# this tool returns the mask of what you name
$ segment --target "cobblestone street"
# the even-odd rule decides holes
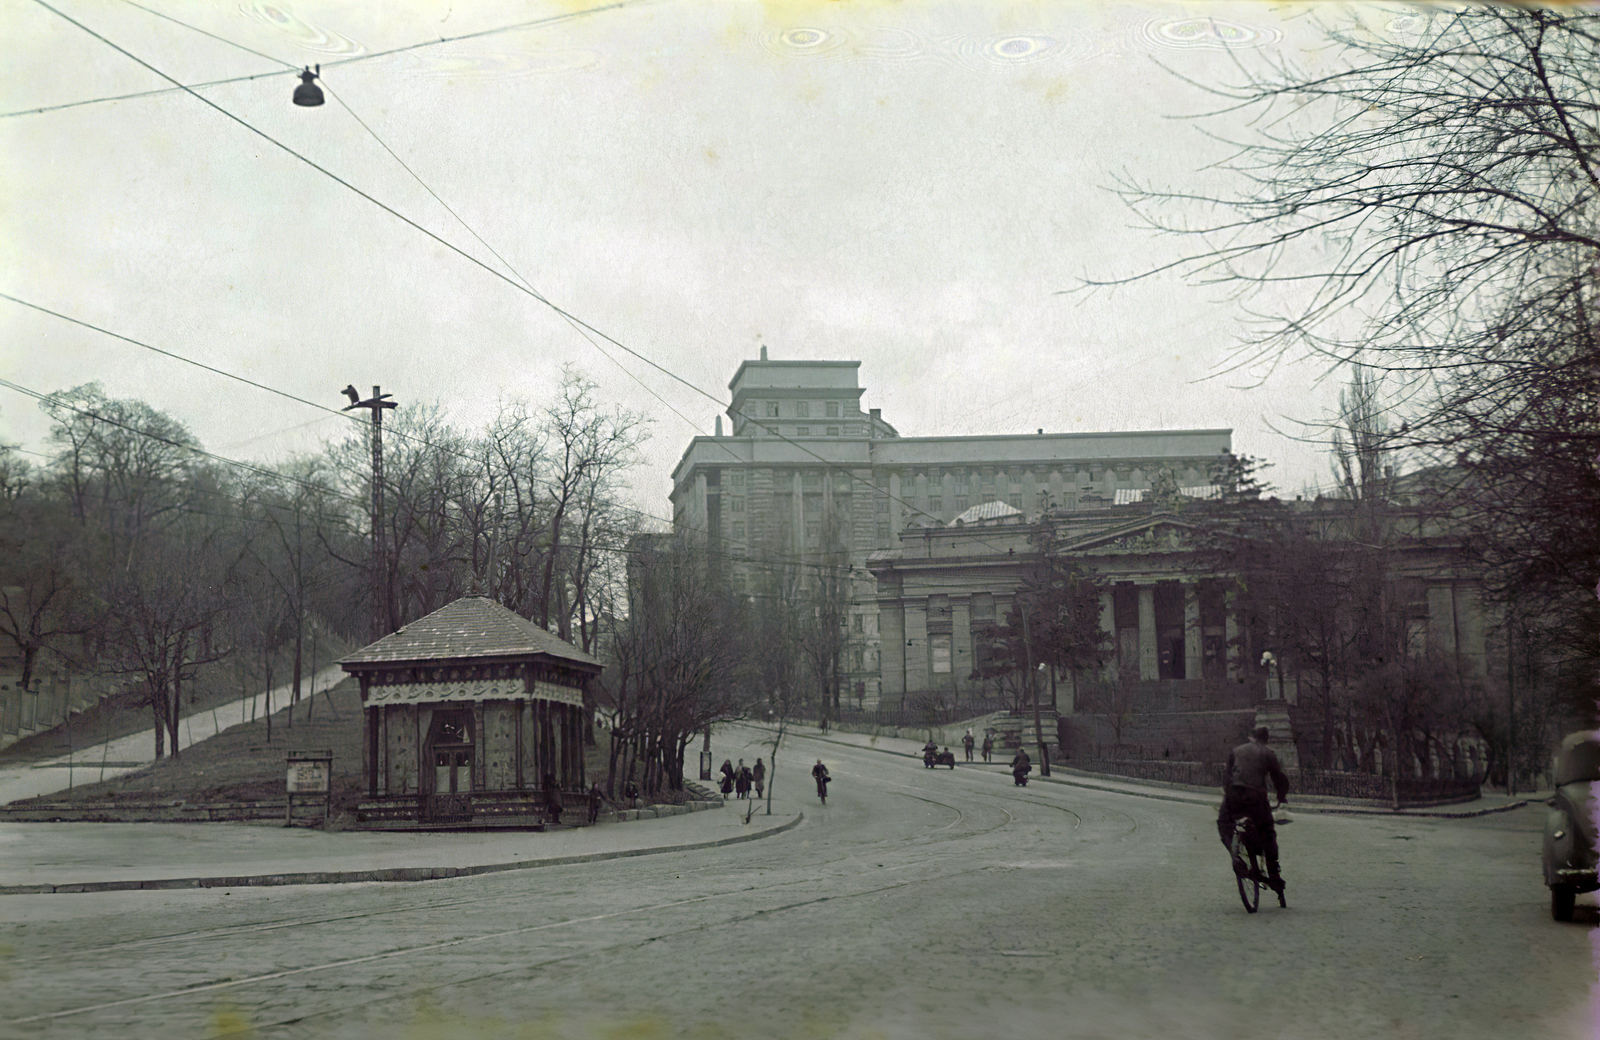
[[[254,1037],[953,1036],[1362,1038],[1593,1037],[1595,907],[1587,900],[1573,926],[1551,922],[1537,864],[1542,806],[1464,820],[1301,814],[1281,832],[1290,908],[1244,913],[1207,807],[1038,782],[1018,790],[998,765],[926,771],[913,759],[799,737],[779,757],[778,796],[807,814],[799,828],[746,844],[425,883],[2,897],[7,1037]],[[807,767],[822,756],[836,779],[826,807],[811,797]],[[718,740],[717,757],[760,754],[733,734]]]

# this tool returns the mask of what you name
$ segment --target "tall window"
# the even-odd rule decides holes
[[[826,417],[839,417],[839,402],[835,401],[828,401],[825,405],[825,411]]]
[[[931,671],[936,674],[947,674],[951,672],[951,635],[947,633],[940,633],[929,636],[929,643]]]
[[[742,541],[745,539],[745,524],[741,521],[737,521],[730,524],[730,536],[733,540]]]
[[[810,414],[809,402],[805,401],[798,401],[796,404],[796,416],[802,418],[808,418]]]
[[[766,402],[766,417],[775,418],[779,416],[779,402],[773,401]]]

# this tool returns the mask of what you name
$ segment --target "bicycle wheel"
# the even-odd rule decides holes
[[[1255,854],[1249,851],[1243,831],[1235,831],[1230,847],[1238,891],[1242,902],[1248,913],[1256,913],[1259,905],[1260,873]]]

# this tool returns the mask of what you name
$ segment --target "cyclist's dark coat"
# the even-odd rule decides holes
[[[1289,784],[1287,776],[1283,771],[1275,752],[1265,744],[1252,741],[1237,747],[1230,752],[1224,776],[1225,787],[1242,786],[1267,793],[1267,781],[1270,777],[1280,802],[1287,796]]]
[[[1271,779],[1281,803],[1287,796],[1289,784],[1275,753],[1265,744],[1253,740],[1234,749],[1229,755],[1224,777],[1224,800],[1217,821],[1219,837],[1225,846],[1229,845],[1233,829],[1233,820],[1240,815],[1249,816],[1255,824],[1270,876],[1276,880],[1279,876],[1279,853],[1274,820],[1267,793],[1267,779]]]

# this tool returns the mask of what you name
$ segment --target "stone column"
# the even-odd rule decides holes
[[[951,607],[951,672],[945,678],[948,683],[947,693],[954,700],[961,699],[961,679],[971,675],[975,660],[975,649],[972,642],[970,597],[952,595],[950,599]],[[998,602],[996,608],[997,616],[1002,616]]]
[[[1159,680],[1159,659],[1154,602],[1154,585],[1141,583],[1138,587],[1139,630],[1139,674],[1141,680]]]
[[[1119,649],[1115,624],[1114,586],[1101,589],[1099,595],[1099,629],[1110,638],[1111,651],[1103,670],[1103,677],[1108,681],[1114,681],[1117,675]]]
[[[902,600],[904,613],[904,647],[902,651],[906,665],[903,693],[928,689],[930,681],[930,671],[927,623],[927,602],[925,598],[913,604]]]
[[[1203,664],[1203,644],[1198,587],[1197,583],[1189,581],[1183,583],[1184,599],[1184,627],[1185,677],[1189,680],[1197,680],[1202,678]]]
[[[1224,629],[1226,664],[1226,675],[1229,680],[1237,680],[1241,674],[1240,664],[1241,648],[1239,644],[1239,633],[1236,614],[1236,589],[1230,585],[1224,592]]]

